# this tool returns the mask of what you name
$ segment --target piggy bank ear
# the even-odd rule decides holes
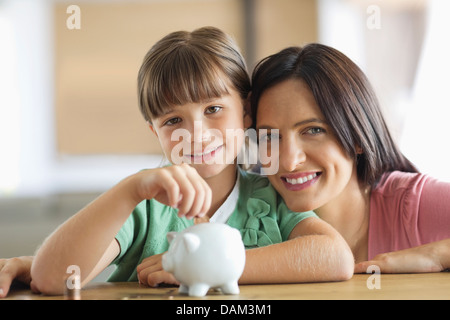
[[[190,233],[185,233],[183,236],[183,241],[185,248],[188,253],[191,253],[197,250],[200,245],[200,239],[196,234]]]
[[[167,236],[166,236],[169,243],[170,244],[176,236],[177,234],[177,232],[171,232],[167,233]]]

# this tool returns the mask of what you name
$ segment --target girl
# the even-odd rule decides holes
[[[383,272],[435,272],[450,268],[450,184],[438,181],[419,172],[414,166],[399,150],[392,139],[382,115],[375,95],[365,75],[351,60],[335,49],[319,44],[311,44],[302,48],[296,47],[288,48],[261,61],[253,73],[252,110],[257,129],[279,129],[279,135],[269,135],[265,138],[269,144],[276,140],[279,144],[279,172],[268,178],[291,210],[298,211],[314,210],[318,216],[328,222],[340,232],[350,246],[357,263],[355,272],[366,272],[368,265],[377,264]]]
[[[249,114],[244,111],[244,103],[250,89],[244,61],[233,41],[218,29],[204,28],[191,32],[175,32],[165,37],[153,46],[147,54],[139,71],[138,88],[140,108],[152,131],[157,135],[166,156],[171,162],[181,164],[139,172],[123,180],[72,217],[47,238],[37,253],[31,268],[32,288],[47,294],[61,294],[64,289],[63,278],[69,265],[80,267],[82,286],[112,262],[118,266],[111,276],[112,281],[139,281],[145,284],[176,283],[175,279],[160,267],[161,254],[168,249],[166,234],[170,231],[179,231],[195,223],[211,220],[224,222],[240,230],[247,250],[246,266],[240,283],[319,281],[343,280],[351,277],[354,265],[351,252],[344,240],[333,228],[310,212],[299,213],[290,211],[265,178],[242,172],[234,162],[243,142],[242,134],[227,135],[227,129],[238,133],[251,124]]]

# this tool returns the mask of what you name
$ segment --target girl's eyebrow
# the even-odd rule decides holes
[[[205,105],[217,102],[222,102],[222,101],[226,95],[227,96],[229,94],[224,94],[224,95],[217,97],[206,98],[200,101],[196,102],[191,102],[200,104]],[[167,110],[166,110],[157,117],[160,117],[165,116],[176,111],[177,106],[171,106],[173,107],[168,107]]]
[[[217,102],[219,103],[223,101],[229,94],[222,94],[221,96],[209,98],[204,99],[199,102],[202,104],[209,104]]]
[[[294,124],[294,127],[297,127],[302,126],[306,124],[315,122],[323,124],[326,124],[326,121],[322,120],[318,118],[309,118],[311,119],[306,119],[298,122]],[[260,129],[274,129],[274,128],[268,125],[257,126],[258,131]]]
[[[156,121],[160,120],[165,117],[169,115],[169,114],[173,112],[173,110],[165,110],[164,112],[156,116],[154,116],[152,117],[152,121],[153,121],[157,120]]]

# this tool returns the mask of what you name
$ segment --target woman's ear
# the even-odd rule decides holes
[[[252,123],[252,119],[251,104],[250,100],[251,96],[251,91],[243,102],[244,104],[244,128],[247,129],[251,127]]]

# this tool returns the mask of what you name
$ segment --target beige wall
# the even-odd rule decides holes
[[[55,113],[57,137],[57,151],[62,154],[137,154],[160,153],[158,141],[149,130],[138,109],[136,93],[136,76],[143,57],[152,44],[168,33],[177,30],[191,30],[206,25],[216,26],[233,35],[245,54],[246,43],[245,34],[245,14],[242,0],[155,1],[145,2],[122,2],[110,3],[70,2],[78,5],[81,10],[81,30],[71,30],[66,27],[66,21],[70,14],[66,12],[69,3],[55,3],[54,15],[55,41]],[[254,55],[257,60],[288,45],[296,45],[317,40],[317,13],[315,0],[254,0]]]
[[[310,42],[314,42],[318,41],[318,21],[317,4],[315,0],[304,0],[300,1],[296,0],[256,0],[255,11],[256,47],[256,58],[259,60],[288,46],[300,46]]]

